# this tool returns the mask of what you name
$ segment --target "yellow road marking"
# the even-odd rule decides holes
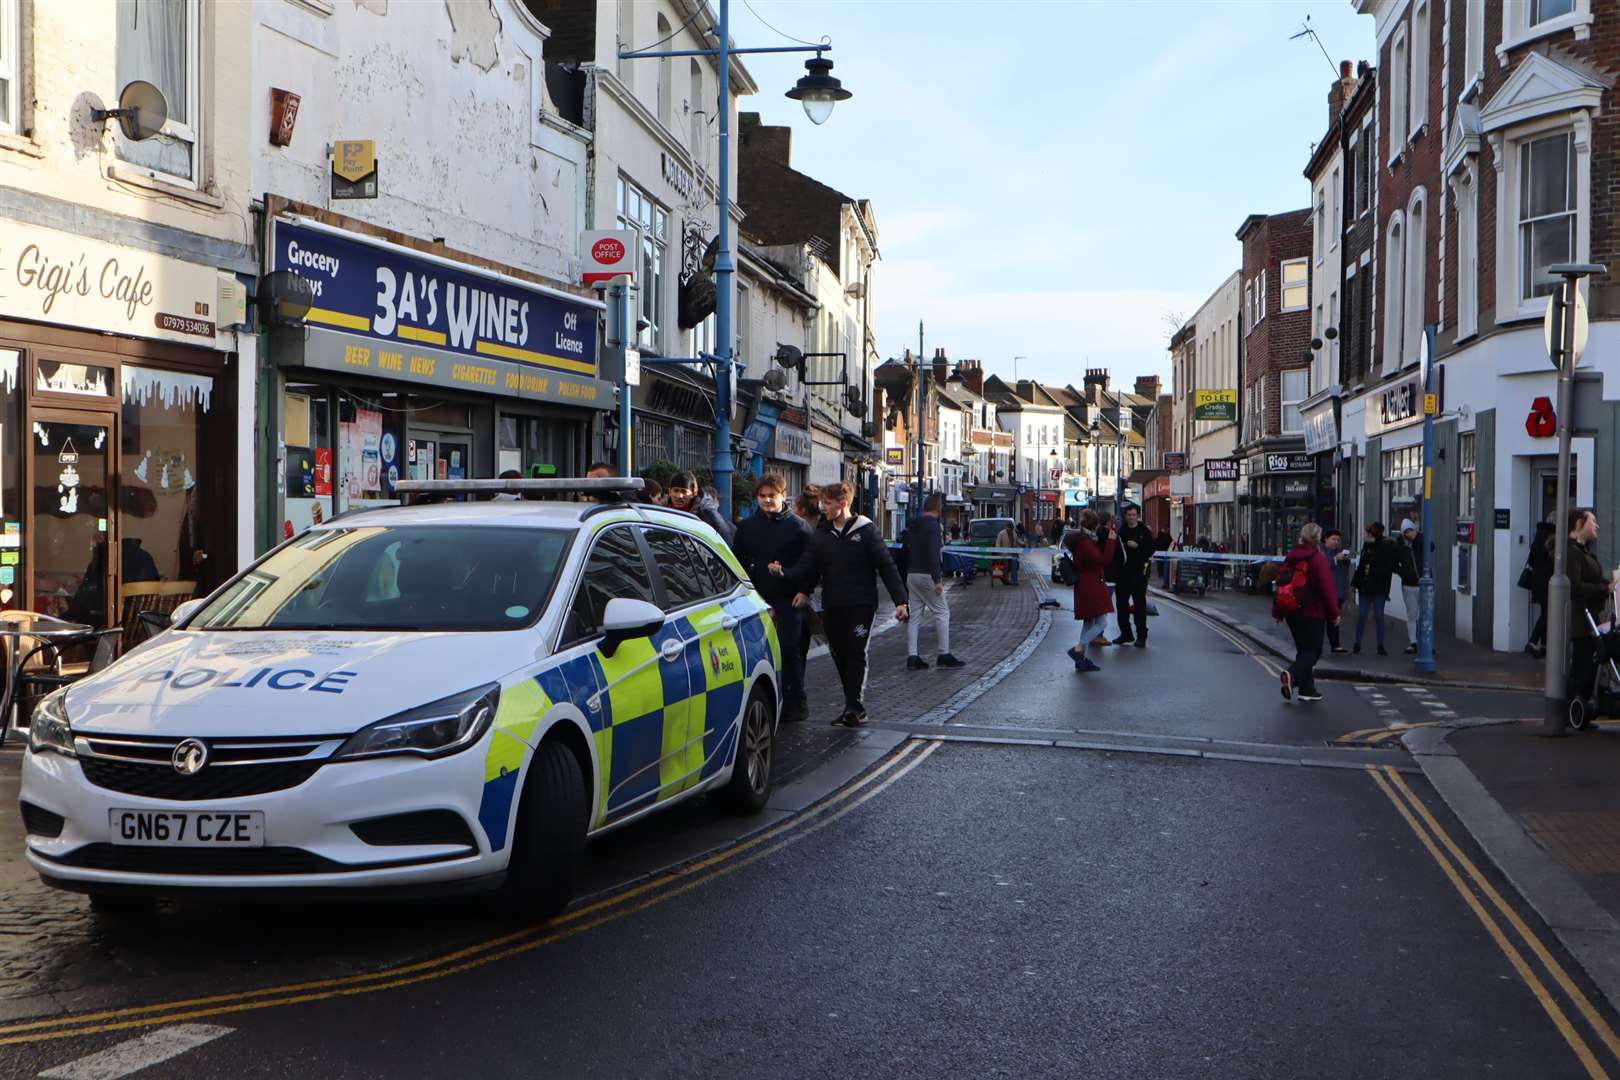
[[[1454,842],[1400,775],[1386,766],[1389,778],[1403,792],[1419,814],[1480,889],[1527,944],[1612,1054],[1620,1059],[1620,1038],[1583,992],[1576,986],[1563,967],[1550,953],[1539,938]]]
[[[877,767],[817,805],[716,854],[613,895],[565,912],[542,926],[527,928],[412,964],[367,973],[161,1003],[36,1020],[0,1026],[0,1046],[67,1038],[366,993],[423,982],[471,969],[563,939],[655,905],[772,854],[798,839],[832,823],[889,787],[943,744],[937,741],[910,740]],[[904,767],[861,797],[820,822],[815,820],[904,763]],[[670,883],[691,878],[687,883],[627,908],[627,902]],[[793,829],[796,834],[739,862],[723,865]]]
[[[1452,863],[1446,859],[1433,839],[1379,768],[1368,764],[1367,772],[1396,808],[1536,998],[1589,1074],[1595,1080],[1606,1080],[1607,1075],[1583,1037],[1577,1032],[1560,1006],[1523,957],[1458,873]],[[1388,774],[1400,783],[1399,775],[1390,768]],[[1449,840],[1436,823],[1435,828],[1442,838]],[[1420,812],[1432,822],[1425,809],[1418,803]],[[1556,977],[1559,970],[1550,965]]]

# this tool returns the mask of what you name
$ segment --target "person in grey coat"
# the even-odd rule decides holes
[[[1322,547],[1329,561],[1335,583],[1339,609],[1343,609],[1349,593],[1353,561],[1349,552],[1343,549],[1343,533],[1335,528],[1324,533]],[[1342,646],[1339,622],[1329,622],[1326,628],[1327,636],[1333,653],[1343,654],[1349,651]]]
[[[937,644],[936,662],[940,668],[959,668],[964,664],[950,652],[950,617],[943,579],[943,530],[940,518],[944,500],[939,492],[928,494],[923,503],[923,513],[907,527],[904,537],[904,547],[909,608],[914,615],[908,622],[908,656],[906,664],[908,670],[925,670],[930,666],[920,655],[921,623],[925,614],[934,620]]]

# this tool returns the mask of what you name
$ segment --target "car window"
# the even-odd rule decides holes
[[[632,528],[608,529],[599,536],[586,563],[580,586],[575,595],[564,640],[570,643],[600,634],[607,602],[617,596],[656,603],[651,577]]]
[[[658,566],[668,600],[667,610],[675,610],[703,600],[711,594],[711,585],[705,572],[700,571],[683,535],[668,529],[651,528],[645,531],[653,560]]]
[[[708,596],[716,596],[728,594],[737,586],[737,578],[723,560],[709,545],[694,537],[687,536],[686,539],[691,548],[694,561],[709,583]]]
[[[189,629],[230,630],[312,630],[493,631],[517,629],[534,624],[543,611],[572,534],[570,530],[455,525],[342,526],[312,531],[272,552],[204,608],[187,624]]]

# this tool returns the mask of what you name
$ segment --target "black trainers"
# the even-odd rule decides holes
[[[960,668],[965,666],[965,662],[955,657],[949,653],[943,653],[936,656],[935,665],[940,668]]]
[[[1314,702],[1323,700],[1322,694],[1313,690],[1308,692],[1304,691],[1299,691],[1295,694],[1300,701],[1309,702]]]
[[[1388,652],[1384,646],[1378,646],[1376,652],[1377,656],[1388,656]]]
[[[931,666],[919,657],[920,656],[912,655],[907,658],[905,666],[907,670],[925,670]]]
[[[781,723],[793,723],[802,722],[808,719],[809,714],[807,705],[802,702],[788,702],[783,707],[781,718]]]
[[[1135,638],[1131,635],[1123,635],[1114,638],[1112,643],[1117,646],[1134,643]]]
[[[1135,639],[1134,646],[1138,648],[1146,648],[1147,644],[1147,636],[1144,634]]]
[[[1412,643],[1405,647],[1404,652],[1408,654],[1416,654],[1418,650],[1416,643]]]
[[[867,715],[864,709],[857,710],[851,709],[844,712],[838,719],[834,721],[834,725],[850,728],[858,728],[866,726],[868,722]]]

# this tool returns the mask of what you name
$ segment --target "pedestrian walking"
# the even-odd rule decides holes
[[[1013,523],[1009,523],[998,534],[995,543],[996,548],[1013,549],[1021,548],[1018,532]],[[1000,559],[1006,566],[1006,580],[1009,585],[1017,585],[1019,581],[1019,557],[1016,553],[1010,557],[1001,554]]]
[[[1365,539],[1351,583],[1357,602],[1356,637],[1351,651],[1357,654],[1361,652],[1367,618],[1372,615],[1376,632],[1377,656],[1387,656],[1384,610],[1388,600],[1397,560],[1395,546],[1385,535],[1385,526],[1376,520],[1365,529]]]
[[[1141,522],[1139,508],[1130,505],[1124,512],[1124,526],[1119,530],[1116,559],[1118,563],[1115,590],[1119,636],[1114,639],[1115,645],[1132,644],[1141,649],[1147,646],[1147,598],[1151,561],[1155,548],[1155,540],[1151,529]],[[1134,612],[1134,634],[1130,624]]]
[[[1068,651],[1077,672],[1094,672],[1100,669],[1086,652],[1105,625],[1107,617],[1113,608],[1103,576],[1104,569],[1114,558],[1117,541],[1101,523],[1097,513],[1088,509],[1081,516],[1079,528],[1071,531],[1065,538],[1074,570],[1073,603],[1074,618],[1081,623],[1079,643]]]
[[[1426,549],[1425,540],[1412,519],[1403,519],[1400,532],[1398,572],[1400,577],[1409,642],[1404,651],[1414,655],[1418,648],[1417,642],[1420,592],[1419,583],[1422,576]]]
[[[1555,529],[1552,522],[1539,522],[1532,541],[1525,566],[1521,572],[1519,586],[1530,590],[1532,602],[1537,606],[1538,616],[1525,647],[1526,652],[1538,657],[1545,657],[1547,621],[1548,591],[1554,567],[1553,548]]]
[[[821,620],[821,591],[818,587],[811,594],[810,603],[799,609],[804,614],[805,630],[800,640],[800,650],[801,664],[806,664],[813,637],[826,642],[826,635]],[[819,526],[822,519],[820,504],[821,489],[819,485],[810,484],[805,486],[795,500],[794,511],[806,524],[812,533]]]
[[[694,475],[689,472],[678,472],[670,480],[668,491],[668,504],[671,508],[693,513],[717,531],[725,542],[730,546],[734,533],[734,528],[721,513],[717,501],[704,493]]]
[[[1569,515],[1566,555],[1566,569],[1570,590],[1570,662],[1567,693],[1570,699],[1592,697],[1598,666],[1597,647],[1599,643],[1588,621],[1589,614],[1593,622],[1603,622],[1613,584],[1605,574],[1601,562],[1591,549],[1600,530],[1596,513],[1589,509],[1572,509]]]
[[[1318,701],[1322,698],[1314,681],[1314,669],[1321,656],[1325,626],[1338,623],[1340,612],[1332,566],[1322,547],[1323,532],[1320,525],[1313,522],[1302,526],[1297,544],[1287,555],[1277,578],[1279,585],[1272,615],[1280,621],[1286,621],[1297,651],[1293,663],[1280,674],[1281,693],[1285,700]]]
[[[1343,549],[1343,533],[1335,528],[1323,533],[1322,544],[1332,569],[1335,586],[1335,594],[1341,614],[1350,591],[1351,565],[1352,560],[1349,552]],[[1335,620],[1326,624],[1326,634],[1332,653],[1343,654],[1348,651],[1342,645],[1339,621]]]
[[[928,495],[923,504],[923,513],[908,526],[904,538],[908,608],[911,614],[908,624],[908,670],[924,670],[930,666],[920,655],[921,628],[925,618],[931,619],[935,627],[937,647],[936,664],[941,668],[957,668],[965,665],[952,654],[950,646],[950,614],[945,592],[943,565],[943,530],[940,520],[944,498],[936,491]]]
[[[769,604],[781,648],[783,713],[781,718],[784,723],[803,721],[808,717],[808,703],[804,685],[804,668],[807,649],[800,644],[809,637],[805,609],[794,605],[795,587],[770,569],[794,565],[801,559],[812,534],[810,526],[787,507],[785,485],[777,474],[765,474],[755,483],[756,512],[739,523],[731,546],[761,597]]]
[[[809,592],[819,583],[822,590],[822,619],[832,657],[839,673],[844,695],[844,711],[832,722],[834,726],[861,727],[868,722],[863,699],[867,667],[867,649],[878,602],[876,580],[880,578],[894,602],[897,620],[906,621],[909,613],[903,584],[876,525],[868,518],[850,513],[852,490],[848,483],[838,482],[821,488],[822,520],[797,563],[791,568],[776,566],[770,572],[786,577],[797,590],[793,604],[802,608],[810,602]]]

